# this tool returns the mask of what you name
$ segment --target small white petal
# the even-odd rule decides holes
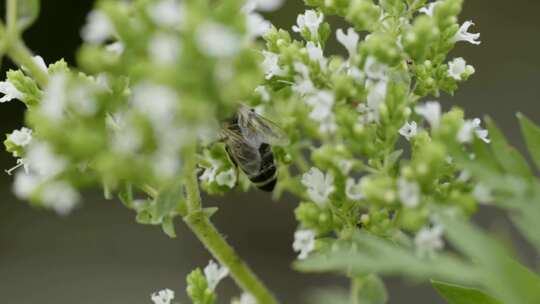
[[[307,258],[310,253],[315,250],[315,239],[316,233],[312,230],[297,230],[294,235],[294,241],[292,247],[295,252],[299,252],[298,259],[303,259]]]
[[[241,297],[240,298],[239,304],[257,304],[257,302],[256,298],[251,295],[252,294],[246,293],[242,293]]]
[[[415,236],[415,243],[417,251],[417,255],[421,257],[432,257],[436,252],[440,250],[444,247],[444,243],[442,239],[444,230],[442,226],[436,224],[433,228],[426,227],[422,228]]]
[[[310,31],[312,39],[318,39],[318,31],[320,26],[324,19],[324,15],[313,10],[306,10],[303,14],[299,14],[297,18],[297,25],[293,26],[292,28],[294,32],[301,32],[304,27],[305,27]]]
[[[355,32],[353,28],[348,28],[347,33],[345,34],[342,29],[338,29],[336,33],[337,38],[338,42],[342,44],[347,50],[349,54],[349,58],[351,58],[355,56],[357,51],[359,39],[359,35]]]
[[[399,134],[406,138],[409,142],[409,140],[417,135],[417,123],[414,121],[410,122],[405,122],[405,123],[399,130]]]
[[[488,130],[481,128],[480,123],[481,125],[481,120],[478,118],[471,120],[466,120],[463,125],[459,131],[457,135],[457,140],[462,143],[470,143],[473,139],[473,135],[475,135],[480,139],[486,143],[490,143],[490,139],[488,137]]]
[[[99,44],[104,42],[108,39],[112,37],[114,33],[114,27],[109,18],[109,17],[100,11],[94,10],[89,13],[87,17],[87,21],[86,25],[82,28],[81,35],[84,41],[93,44]]]
[[[418,104],[415,108],[416,113],[424,117],[428,122],[433,129],[438,128],[439,124],[440,124],[441,112],[441,107],[438,101],[429,101],[423,104],[419,105]]]
[[[221,267],[212,260],[210,260],[208,264],[204,269],[204,272],[206,279],[208,283],[208,288],[212,290],[215,290],[219,282],[227,276],[229,272],[228,268],[224,266]]]
[[[335,188],[333,183],[334,179],[330,173],[324,174],[318,168],[312,167],[307,173],[303,174],[302,179],[302,183],[307,189],[307,194],[319,207],[324,208],[328,201],[330,194],[334,192]]]
[[[31,142],[32,138],[32,130],[28,128],[24,127],[23,127],[19,130],[15,130],[10,134],[8,136],[8,140],[12,142],[14,144],[18,146],[23,147],[27,146]]]
[[[201,52],[210,57],[223,58],[231,57],[239,53],[241,42],[240,36],[231,29],[225,25],[213,22],[206,22],[197,29],[196,38],[198,47]]]
[[[123,53],[125,49],[125,45],[121,42],[120,41],[116,41],[105,46],[105,49],[110,52],[116,55],[120,55]]]
[[[480,33],[469,33],[468,31],[470,27],[474,25],[475,24],[471,21],[465,21],[460,28],[454,37],[454,42],[464,41],[477,45],[481,44],[481,41],[477,40],[480,38]]]
[[[378,62],[374,57],[370,56],[366,59],[366,61],[364,67],[364,73],[372,80],[378,80],[387,81],[388,79],[388,73],[389,67],[386,65]]]
[[[48,118],[54,121],[58,121],[62,119],[64,114],[66,99],[66,92],[67,76],[62,73],[56,73],[50,77],[50,78],[44,93],[43,98],[39,106],[39,110]]]
[[[360,200],[364,198],[365,196],[362,191],[361,188],[361,182],[356,183],[354,179],[352,178],[348,178],[346,182],[346,196],[350,199],[354,201]]]
[[[180,41],[175,35],[159,33],[151,37],[148,48],[149,55],[152,61],[160,65],[169,65],[174,64],[177,60],[178,56],[180,52]]]
[[[218,174],[215,179],[216,179],[217,184],[221,186],[225,185],[230,188],[232,189],[236,185],[237,179],[237,174],[236,170],[232,169],[229,169]]]
[[[399,178],[397,182],[398,190],[398,195],[401,202],[405,207],[412,208],[417,207],[420,202],[420,188],[416,182],[410,182],[403,178]]]
[[[318,62],[320,66],[321,70],[322,70],[326,69],[327,61],[327,60],[324,56],[323,51],[319,43],[317,45],[312,42],[308,42],[306,45],[306,51],[307,49],[309,59],[314,62]]]
[[[11,82],[7,81],[4,81],[0,82],[0,93],[4,94],[4,96],[0,99],[0,103],[2,103],[10,101],[14,99],[23,100],[24,96],[24,94],[19,91]]]
[[[459,57],[461,58],[456,58],[452,61],[448,63],[449,68],[448,72],[449,76],[455,79],[456,80],[461,81],[462,79],[462,75],[467,72],[467,67],[466,62],[463,58]]]
[[[78,204],[80,200],[80,194],[69,184],[65,182],[54,182],[50,184],[46,184],[44,189],[40,193],[40,198],[42,202],[43,206],[52,209],[60,215],[66,215],[70,213]]]
[[[157,3],[149,8],[148,13],[153,22],[159,26],[163,27],[178,28],[182,27],[185,17],[185,10],[181,2],[176,0],[162,0]]]
[[[420,8],[419,12],[423,13],[429,16],[433,16],[435,8],[438,3],[436,0],[435,2],[429,3],[427,6]]]
[[[490,203],[494,201],[494,198],[492,194],[492,190],[488,187],[481,183],[478,183],[474,188],[472,193],[475,198],[478,202],[482,204],[486,204]]]
[[[248,36],[254,38],[261,36],[264,36],[271,28],[271,23],[263,18],[260,14],[254,13],[249,13],[247,16],[247,24]]]
[[[262,63],[262,67],[265,72],[266,78],[266,79],[270,79],[274,76],[285,76],[288,72],[283,68],[279,66],[279,56],[278,54],[266,51],[262,51],[263,57],[264,55],[264,60]]]
[[[169,289],[164,289],[159,291],[151,294],[151,299],[154,303],[155,304],[170,304],[173,299],[174,299],[175,295],[174,291],[173,291]]]

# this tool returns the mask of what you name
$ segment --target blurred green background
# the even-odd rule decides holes
[[[204,267],[210,257],[198,241],[178,222],[177,239],[169,239],[156,227],[142,226],[135,223],[133,213],[125,209],[116,201],[106,201],[97,193],[87,193],[83,207],[67,217],[59,217],[50,212],[32,209],[26,203],[17,201],[11,193],[11,177],[0,173],[0,185],[3,194],[0,204],[0,302],[21,304],[50,303],[150,303],[149,293],[167,287],[176,291],[179,300],[184,301],[185,275],[196,266]],[[451,53],[456,57],[464,57],[478,72],[453,97],[445,96],[441,98],[445,109],[457,104],[465,108],[469,117],[490,115],[498,122],[514,144],[523,147],[514,113],[521,111],[540,124],[540,0],[468,0],[460,21],[471,19],[478,25],[472,30],[481,32],[482,43],[479,47],[463,43]],[[346,288],[348,282],[333,275],[302,275],[291,270],[290,265],[295,256],[291,248],[295,226],[293,210],[297,202],[292,196],[273,203],[267,194],[254,191],[248,194],[236,193],[223,197],[204,198],[206,203],[221,207],[213,220],[239,252],[285,303],[310,303],[303,298],[310,288],[319,290],[334,286]],[[74,54],[80,42],[79,30],[94,1],[88,0],[42,0],[42,13],[37,23],[24,35],[28,45],[48,62],[64,57],[69,63],[74,64]],[[391,303],[444,303],[429,286],[396,278],[388,280]],[[22,124],[23,106],[14,102],[1,105],[0,112],[2,132],[8,133]],[[302,1],[288,1],[282,9],[268,17],[280,26],[289,29],[303,9]],[[500,212],[484,209],[478,219],[502,235],[511,229]],[[218,289],[222,303],[227,303],[230,296],[240,293],[229,278]],[[6,169],[14,166],[14,160],[5,152],[0,154],[0,167]],[[328,52],[338,52],[341,48],[333,45]],[[524,249],[526,258],[526,245],[516,240]],[[9,62],[4,62],[3,70],[9,67]]]

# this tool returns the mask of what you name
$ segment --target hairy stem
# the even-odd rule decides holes
[[[228,268],[231,276],[240,287],[257,299],[257,304],[277,304],[278,302],[267,288],[253,272],[245,262],[243,262],[234,250],[226,241],[213,224],[210,222],[209,217],[202,208],[201,200],[197,177],[195,173],[195,158],[193,162],[186,164],[186,168],[190,175],[186,177],[185,186],[187,197],[187,215],[183,218],[188,226],[209,251],[220,263]]]

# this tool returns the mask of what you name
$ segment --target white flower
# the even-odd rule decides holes
[[[414,121],[410,122],[405,122],[405,123],[399,130],[399,134],[406,138],[409,142],[409,140],[417,135],[417,123]]]
[[[185,10],[183,6],[180,1],[174,0],[162,0],[150,7],[148,13],[153,22],[159,26],[164,27],[178,28],[182,26],[185,18]]]
[[[471,65],[467,65],[465,60],[464,59],[460,57],[461,58],[456,58],[452,61],[448,63],[449,68],[448,73],[448,75],[456,80],[460,81],[462,80],[462,76],[465,72],[468,76],[474,74],[475,70],[474,69]]]
[[[274,76],[285,76],[287,72],[286,70],[279,66],[279,56],[278,54],[266,51],[262,51],[262,53],[264,57],[264,61],[262,62],[262,66],[265,72],[266,78],[266,79],[270,79]]]
[[[470,143],[473,138],[473,133],[480,139],[486,143],[490,143],[490,139],[488,137],[488,130],[484,129],[480,127],[481,121],[479,118],[475,118],[472,120],[466,120],[463,125],[459,131],[457,135],[457,140],[462,143]]]
[[[441,112],[441,107],[438,101],[429,101],[421,105],[417,105],[415,108],[416,113],[424,117],[428,122],[433,129],[438,128],[439,124],[440,124]]]
[[[210,260],[208,264],[204,269],[204,271],[205,277],[208,283],[208,288],[214,291],[219,282],[227,276],[229,272],[228,268],[224,266],[220,267],[212,260]]]
[[[366,77],[365,73],[356,67],[352,66],[354,67],[350,67],[347,71],[347,75],[351,76],[355,81],[359,83],[363,83]]]
[[[13,187],[13,191],[17,198],[24,200],[29,199],[32,194],[37,188],[41,184],[42,180],[39,176],[33,174],[29,174],[25,172],[18,172],[15,176]]]
[[[67,76],[62,73],[58,73],[51,76],[45,90],[43,98],[39,106],[39,110],[47,117],[52,120],[55,121],[62,119],[64,112],[66,100],[66,88]]]
[[[270,94],[266,87],[262,85],[259,86],[255,88],[255,92],[261,97],[262,101],[267,102],[269,102],[271,98]]]
[[[173,291],[169,289],[164,289],[159,291],[151,294],[151,299],[154,303],[155,304],[170,304],[173,299],[174,299],[175,295],[174,291]]]
[[[152,61],[158,64],[163,65],[169,65],[174,64],[177,60],[178,56],[180,52],[180,42],[176,35],[161,33],[159,33],[152,36],[149,43],[148,48],[149,55]]]
[[[387,65],[378,62],[374,57],[370,56],[366,59],[366,61],[364,67],[364,71],[365,73],[368,77],[369,78],[373,80],[381,80],[386,81],[388,78],[387,74],[389,69]]]
[[[294,235],[294,241],[292,247],[295,252],[299,252],[298,259],[302,260],[303,259],[307,258],[310,253],[315,250],[315,239],[316,233],[312,230],[297,230]]]
[[[120,55],[124,52],[125,46],[122,42],[118,41],[116,41],[105,46],[105,49],[110,52],[116,55]]]
[[[314,93],[315,87],[309,76],[309,70],[307,66],[300,62],[294,62],[294,70],[301,75],[295,76],[295,82],[292,87],[293,91],[294,91],[303,96],[309,94]]]
[[[322,71],[324,69],[326,68],[327,59],[324,57],[322,48],[321,48],[320,44],[317,44],[317,45],[312,42],[308,42],[306,46],[306,51],[307,49],[309,59],[314,62],[318,62]]]
[[[324,19],[324,15],[313,10],[306,10],[304,14],[299,14],[297,18],[297,25],[293,26],[292,29],[295,32],[301,33],[302,29],[305,27],[307,27],[311,34],[311,39],[318,39],[318,31],[320,26]]]
[[[70,101],[73,106],[74,110],[78,113],[84,116],[92,116],[96,113],[98,109],[98,105],[92,93],[93,93],[89,87],[81,85],[78,85],[69,92],[70,96]]]
[[[419,12],[423,13],[429,16],[433,16],[435,7],[438,3],[436,0],[435,2],[429,3],[427,6],[420,8]]]
[[[455,33],[454,40],[455,42],[464,41],[468,42],[472,44],[478,45],[482,42],[478,40],[480,37],[480,33],[469,33],[468,31],[471,26],[474,26],[474,23],[471,21],[465,21],[460,28],[456,34]]]
[[[23,127],[19,130],[15,130],[10,134],[8,136],[8,140],[12,142],[14,144],[21,147],[25,147],[26,146],[31,142],[32,138],[32,130],[28,128],[24,127]]]
[[[368,90],[367,103],[362,103],[357,106],[357,110],[360,114],[359,119],[359,124],[365,124],[374,122],[378,122],[380,117],[380,106],[385,103],[387,94],[387,82],[383,80],[375,82],[369,79],[366,83],[366,87]]]
[[[221,161],[209,157],[205,159],[205,160],[210,163],[210,167],[206,167],[204,170],[203,174],[199,177],[200,180],[204,182],[210,183],[215,182],[218,169],[220,168],[222,164]]]
[[[44,177],[48,177],[53,176],[61,172],[65,168],[67,164],[66,160],[59,156],[55,154],[49,145],[45,143],[39,142],[34,142],[28,146],[25,157],[25,161],[28,165],[31,171],[40,176]]]
[[[259,11],[265,12],[274,11],[278,9],[283,5],[284,1],[285,0],[248,0],[246,4],[244,9],[248,11],[258,10]]]
[[[416,182],[412,182],[408,181],[404,178],[400,177],[397,181],[398,193],[399,198],[401,202],[405,207],[412,208],[417,207],[420,202],[420,187]]]
[[[210,57],[223,58],[231,57],[237,54],[240,49],[241,41],[240,36],[231,29],[225,25],[213,22],[204,22],[197,30],[196,37],[197,45],[201,52]]]
[[[247,26],[248,36],[254,38],[265,35],[271,28],[271,23],[263,18],[260,14],[252,12],[247,14],[246,19],[247,17],[247,22],[246,20]]]
[[[4,103],[10,101],[14,99],[22,100],[24,98],[24,94],[19,91],[12,83],[7,80],[8,81],[4,81],[0,82],[0,93],[4,94],[4,96],[0,99],[0,103]]]
[[[329,195],[334,192],[335,188],[333,183],[334,179],[331,173],[323,174],[318,168],[312,167],[307,173],[303,174],[301,183],[307,188],[307,194],[319,207],[324,208],[327,204]]]
[[[247,293],[242,293],[241,298],[240,296],[239,304],[257,304],[257,301],[251,294]]]
[[[416,247],[417,255],[421,257],[432,257],[436,251],[440,250],[444,247],[444,243],[442,239],[444,230],[442,226],[436,224],[432,228],[426,227],[422,228],[416,235],[414,240]]]
[[[46,184],[45,187],[40,194],[40,198],[42,202],[43,206],[52,209],[60,215],[66,215],[70,213],[78,204],[80,199],[80,194],[69,184],[65,182],[60,181],[58,182],[54,182],[50,184]]]
[[[494,198],[492,194],[492,190],[488,187],[481,183],[477,183],[479,184],[476,184],[473,190],[473,195],[478,202],[484,204],[490,203],[494,201]]]
[[[232,189],[236,185],[237,179],[237,171],[233,169],[229,169],[229,170],[221,172],[215,178],[218,185],[222,186],[225,185]]]
[[[337,38],[338,42],[342,44],[347,50],[349,54],[349,58],[351,58],[355,56],[357,51],[359,39],[359,35],[355,32],[353,28],[348,28],[347,33],[347,34],[344,33],[342,29],[338,29],[336,33]]]
[[[131,101],[135,108],[143,114],[146,114],[155,127],[168,126],[175,114],[176,109],[177,95],[175,91],[166,86],[145,82],[146,83],[137,84],[133,89],[133,93]]]
[[[320,132],[325,133],[334,133],[337,127],[335,123],[335,118],[332,109],[334,102],[334,96],[332,92],[328,91],[318,91],[316,94],[306,99],[306,103],[312,107],[309,117],[320,124],[319,128]]]
[[[114,33],[114,27],[110,20],[108,16],[100,11],[94,10],[89,13],[87,17],[87,21],[86,25],[82,28],[81,35],[84,41],[93,44],[99,44],[104,42],[111,37]]]
[[[361,189],[361,182],[360,180],[357,184],[353,178],[348,178],[346,182],[346,187],[345,191],[348,198],[355,201],[363,199],[365,197]]]

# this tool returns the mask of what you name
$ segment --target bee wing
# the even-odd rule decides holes
[[[226,143],[229,149],[229,155],[240,168],[249,176],[259,173],[261,167],[262,161],[260,154],[257,148],[253,147],[250,143],[245,141],[242,135],[228,129],[224,129],[222,132]]]
[[[243,136],[253,144],[253,146],[258,146],[262,143],[267,143],[271,145],[282,146],[288,145],[289,141],[285,132],[277,125],[273,122],[259,115],[246,106],[242,106],[238,113],[238,124]]]

